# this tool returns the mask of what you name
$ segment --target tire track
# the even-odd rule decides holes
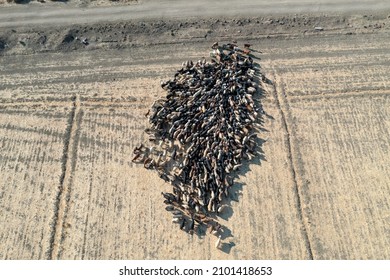
[[[95,162],[92,158],[91,174],[90,172],[89,179],[90,179],[88,195],[88,202],[87,213],[85,223],[83,239],[81,254],[81,259],[83,260],[85,259],[85,255],[87,244],[88,231],[88,227],[89,223],[88,224],[90,210],[91,206],[91,200],[93,184],[94,176]],[[94,148],[93,151],[91,154],[95,153],[94,152]]]
[[[332,99],[342,99],[358,97],[364,97],[368,96],[383,97],[390,96],[390,91],[384,88],[382,89],[375,89],[365,90],[350,92],[339,92],[319,94],[297,94],[289,95],[290,102],[298,102],[302,100]],[[89,99],[89,100],[80,101],[80,104],[85,108],[95,108],[99,109],[110,108],[125,108],[129,107],[137,109],[148,109],[150,104],[147,104],[143,101],[126,101],[120,100],[116,101],[106,100],[93,100]],[[0,104],[0,108],[4,109],[8,108],[31,107],[37,108],[42,107],[46,108],[49,107],[65,107],[70,104],[68,100],[60,101],[51,101],[47,102],[37,101],[15,102],[4,103]],[[151,102],[152,104],[152,98],[150,98]]]
[[[73,105],[65,135],[62,163],[62,173],[60,178],[58,195],[57,196],[54,214],[54,221],[50,243],[48,258],[52,260],[54,259],[58,259],[61,249],[61,242],[64,237],[64,224],[70,196],[70,191],[72,183],[73,173],[75,168],[80,126],[83,112],[80,108],[80,98],[78,95],[74,97]]]
[[[319,100],[330,99],[340,99],[355,98],[360,97],[358,98],[370,96],[371,97],[385,97],[390,96],[390,91],[384,88],[382,89],[378,89],[364,90],[356,92],[349,92],[343,93],[345,92],[329,93],[320,94],[300,95],[289,95],[289,98],[290,102],[299,102],[303,100],[316,100],[321,99]]]
[[[276,75],[277,74],[273,73],[273,95],[275,99],[276,105],[281,115],[282,126],[285,131],[286,135],[286,146],[288,154],[288,159],[290,167],[290,171],[292,175],[293,179],[294,190],[296,197],[299,218],[302,223],[302,231],[305,243],[305,246],[307,250],[309,259],[314,260],[312,248],[310,240],[308,233],[308,227],[303,219],[304,215],[302,205],[302,200],[297,181],[296,170],[293,159],[291,144],[291,135],[289,126],[287,120],[286,115],[281,105],[283,103],[284,107],[286,107],[286,101],[283,97],[278,94],[276,87]]]
[[[125,101],[117,100],[119,101],[101,100],[90,100],[88,101],[80,101],[80,103],[84,107],[110,108],[115,107],[130,107],[138,109],[142,109],[149,108],[149,104],[147,104],[143,101]],[[0,108],[8,108],[29,107],[35,107],[33,108],[42,107],[46,108],[49,107],[65,107],[69,105],[69,101],[66,100],[62,101],[55,102],[49,101],[50,102],[37,101],[13,102],[0,104]],[[152,98],[150,98],[152,104]]]

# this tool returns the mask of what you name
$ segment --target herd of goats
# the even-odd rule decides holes
[[[202,225],[208,227],[211,233],[219,237],[219,243],[224,229],[218,222],[218,216],[223,214],[230,197],[229,191],[234,183],[232,174],[240,168],[243,159],[252,159],[256,154],[256,136],[255,129],[258,114],[262,112],[255,103],[254,94],[260,90],[257,80],[261,75],[255,68],[248,43],[241,49],[234,42],[221,45],[214,43],[210,53],[211,61],[201,60],[196,62],[188,61],[184,62],[181,69],[176,72],[173,79],[161,83],[162,88],[167,91],[166,96],[155,101],[147,114],[151,127],[145,130],[154,146],[148,147],[142,144],[135,148],[133,162],[144,164],[145,168],[157,170],[159,176],[173,186],[172,193],[162,193],[167,210],[173,214],[173,223],[178,223],[180,229],[192,234]]]

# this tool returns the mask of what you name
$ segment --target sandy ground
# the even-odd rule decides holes
[[[0,259],[390,259],[390,163],[389,159],[390,99],[390,50],[389,13],[380,13],[279,15],[244,18],[215,17],[198,20],[192,19],[152,20],[74,25],[61,29],[44,26],[5,28],[0,30],[0,174]],[[228,230],[224,237],[222,250],[214,249],[215,235],[192,236],[180,231],[170,220],[170,214],[164,210],[161,193],[171,188],[153,172],[131,162],[132,151],[137,144],[148,141],[144,129],[149,125],[144,115],[155,99],[164,94],[158,82],[171,76],[185,59],[196,60],[208,55],[209,46],[215,41],[230,40],[235,38],[241,43],[248,42],[263,54],[255,53],[269,82],[264,84],[264,94],[257,97],[264,107],[260,156],[243,166],[236,181],[231,209],[220,221]],[[86,47],[76,37],[89,38],[90,44]],[[325,31],[315,31],[314,26],[322,26]]]
[[[56,25],[63,27],[70,24],[93,24],[105,21],[130,21],[151,19],[155,21],[159,19],[185,19],[192,18],[198,20],[203,18],[222,17],[247,17],[245,18],[264,16],[264,17],[282,14],[297,15],[307,13],[325,14],[330,13],[346,14],[363,13],[369,15],[373,12],[381,11],[387,13],[390,9],[390,2],[386,0],[361,0],[357,1],[321,0],[312,1],[300,0],[275,1],[263,0],[216,0],[212,1],[206,0],[191,1],[179,0],[175,1],[169,0],[141,0],[136,2],[132,2],[128,5],[81,8],[67,2],[38,4],[32,3],[28,5],[15,5],[2,7],[0,14],[0,27],[6,27],[40,25],[48,25],[52,27]]]

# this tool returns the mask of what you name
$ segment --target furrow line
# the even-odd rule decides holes
[[[52,233],[49,249],[49,259],[58,259],[60,254],[61,245],[64,235],[64,222],[68,205],[72,180],[76,162],[78,138],[79,130],[82,116],[82,112],[80,109],[80,99],[78,95],[74,97],[73,105],[69,120],[67,129],[65,134],[63,155],[62,162],[62,173],[60,179],[58,192],[56,201],[54,217],[54,227]]]
[[[273,90],[273,94],[275,99],[276,105],[281,115],[282,126],[285,131],[286,137],[286,146],[288,155],[288,159],[293,181],[295,196],[296,194],[296,200],[299,218],[302,223],[302,231],[305,243],[305,246],[307,250],[309,259],[314,260],[312,248],[308,232],[307,226],[304,220],[304,215],[302,205],[302,200],[298,185],[296,173],[296,169],[294,166],[291,143],[290,129],[286,117],[286,115],[281,105],[281,98],[277,91],[276,86],[276,76],[274,72]]]

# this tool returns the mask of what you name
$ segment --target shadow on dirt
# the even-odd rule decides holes
[[[31,2],[31,0],[12,0],[14,1],[7,0],[7,2],[13,2],[17,4],[27,4]]]
[[[5,40],[1,38],[0,39],[0,52],[4,51],[7,46],[7,44]]]

